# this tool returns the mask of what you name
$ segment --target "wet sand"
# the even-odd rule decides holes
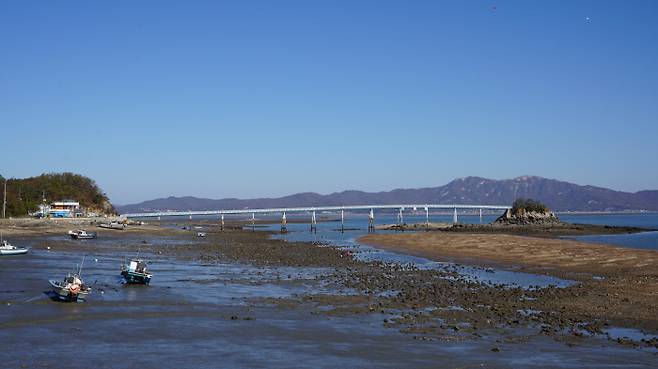
[[[654,347],[658,342],[622,339],[617,342],[605,333],[616,321],[604,322],[580,311],[565,311],[550,301],[564,302],[585,291],[582,287],[529,289],[483,284],[461,278],[458,264],[438,270],[422,270],[413,266],[359,260],[349,248],[303,242],[295,243],[269,239],[269,233],[237,230],[222,231],[203,222],[193,224],[209,235],[205,238],[195,238],[195,232],[172,228],[133,227],[128,231],[103,231],[97,240],[73,241],[56,229],[15,234],[11,242],[33,248],[25,257],[0,258],[0,342],[4,346],[3,363],[9,367],[215,367],[219,364],[231,367],[432,367],[513,367],[596,367],[653,367],[658,357]],[[83,273],[94,289],[87,303],[69,304],[54,302],[46,296],[47,279],[60,277],[78,263],[82,254],[87,255]],[[120,261],[135,255],[137,249],[151,263],[154,275],[151,287],[123,286],[117,276]],[[643,319],[623,325],[645,327]]]
[[[433,259],[479,260],[514,266],[522,266],[536,270],[545,269],[553,269],[557,272],[587,273],[601,275],[650,275],[658,272],[658,251],[644,250],[586,243],[563,239],[552,239],[500,234],[475,234],[436,232],[419,232],[417,233],[378,235],[372,234],[360,238],[359,242],[376,245],[388,249],[400,251]]]
[[[527,225],[525,224],[500,224],[495,222],[486,224],[457,224],[440,230],[445,232],[468,233],[478,233],[501,234],[524,235],[536,237],[547,237],[551,238],[563,236],[603,235],[626,234],[652,231],[656,231],[655,229],[625,226],[614,226],[591,224],[582,224],[562,222],[558,223],[538,224]]]

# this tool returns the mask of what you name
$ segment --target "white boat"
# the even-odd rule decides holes
[[[54,292],[59,299],[63,301],[84,301],[91,292],[91,288],[85,285],[79,274],[69,274],[61,281],[53,280],[49,280]]]
[[[102,228],[111,229],[122,230],[126,228],[126,224],[121,223],[117,222],[111,222],[109,223],[102,223],[98,225],[98,226]]]
[[[10,244],[5,240],[0,241],[0,255],[17,255],[24,254],[28,252],[28,248],[22,248],[14,246]]]
[[[81,277],[82,265],[84,262],[84,256],[77,273],[69,273],[62,281],[54,280],[48,280],[53,289],[53,291],[57,298],[62,301],[74,302],[81,301],[85,301],[87,297],[92,291],[91,287],[85,284]]]
[[[74,231],[69,231],[68,234],[74,239],[92,239],[96,238],[97,233],[93,232],[88,232],[84,230],[78,230]]]
[[[197,237],[206,237],[206,233],[204,232],[198,232],[197,235]]]

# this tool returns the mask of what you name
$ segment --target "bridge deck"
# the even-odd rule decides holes
[[[201,215],[206,216],[210,215],[235,214],[252,214],[275,213],[314,212],[330,211],[361,210],[391,209],[398,210],[405,210],[410,209],[417,210],[442,209],[501,210],[505,210],[510,208],[510,206],[500,205],[475,205],[453,204],[396,204],[394,205],[357,205],[335,206],[302,207],[280,208],[244,209],[222,210],[192,211],[175,211],[132,213],[122,214],[121,217],[128,218],[141,218],[152,217],[175,216],[190,216]]]

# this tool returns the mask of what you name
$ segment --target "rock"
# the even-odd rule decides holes
[[[521,209],[514,213],[513,214],[512,209],[507,209],[504,214],[497,218],[494,224],[503,225],[551,225],[562,224],[558,217],[551,211],[541,212],[529,212]]]

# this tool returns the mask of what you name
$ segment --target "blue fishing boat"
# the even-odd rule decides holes
[[[121,269],[121,274],[125,280],[129,284],[149,284],[152,277],[147,268],[146,262],[140,259],[133,259],[127,264],[122,264]]]

